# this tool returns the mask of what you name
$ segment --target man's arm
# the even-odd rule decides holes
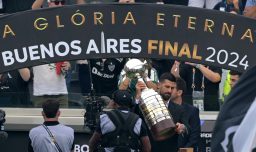
[[[29,69],[27,68],[22,68],[24,69],[20,69],[18,70],[21,77],[24,81],[29,81],[31,76],[30,74],[31,74]]]
[[[142,149],[142,152],[151,152],[151,146],[150,141],[148,135],[147,127],[144,122],[145,121],[142,121],[140,135],[140,139],[142,146],[141,144]]]
[[[32,5],[32,10],[41,8],[44,2],[44,0],[35,0],[35,1]]]
[[[177,126],[178,133],[180,133],[184,134],[182,133],[189,134],[190,132],[190,127],[188,119],[188,114],[185,110],[184,107],[180,106],[180,121],[179,119],[180,124],[178,123],[176,124]],[[179,130],[179,128],[181,128],[181,133]],[[182,126],[183,125],[185,126]]]
[[[95,131],[92,137],[90,138],[89,143],[89,151],[92,152],[94,151],[101,139],[101,134]]]
[[[185,145],[185,147],[192,147],[196,145],[197,147],[198,145],[200,140],[200,136],[201,128],[200,123],[199,110],[196,108],[194,108],[193,111],[191,118],[189,124],[190,122],[190,135],[188,141]]]
[[[142,90],[147,88],[147,87],[144,82],[139,81],[136,83],[136,87],[135,85],[136,89],[135,100],[140,101],[141,97]]]
[[[153,81],[148,78],[147,79],[146,77],[145,82],[148,88],[150,88],[156,91],[157,91],[157,84],[153,82]]]
[[[151,152],[151,146],[150,141],[148,136],[143,136],[145,137],[141,137],[140,140],[142,144],[142,152]]]
[[[172,67],[170,72],[176,77],[180,77],[180,62],[176,61],[175,61]]]
[[[209,80],[214,83],[220,82],[221,80],[221,75],[219,73],[215,72],[208,68],[204,66],[200,65],[199,69],[205,77]]]
[[[120,76],[119,80],[120,78],[119,82],[120,80],[119,85],[119,90],[127,90],[129,86],[131,80],[129,78]]]
[[[212,70],[204,66],[204,65],[192,63],[187,62],[185,63],[195,67],[196,68],[197,68],[201,71],[205,78],[206,78],[210,81],[214,83],[220,82],[221,80],[221,75],[219,73]]]

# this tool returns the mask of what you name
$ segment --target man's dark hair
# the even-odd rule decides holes
[[[238,75],[239,77],[243,74],[242,73],[234,70],[230,70],[230,75]]]
[[[167,73],[163,73],[160,77],[159,81],[162,82],[166,80],[173,81],[171,82],[176,82],[176,79],[174,75],[169,72],[165,72]]]
[[[176,86],[177,90],[182,90],[184,95],[185,91],[186,93],[186,88],[187,88],[185,80],[181,79],[183,78],[177,77],[176,80]]]
[[[129,91],[127,90],[119,90],[115,91],[112,95],[113,101],[119,105],[119,106],[124,107],[131,107],[133,104],[133,97]]]
[[[53,100],[49,100],[45,101],[42,105],[43,111],[46,117],[49,118],[54,118],[56,115],[59,109],[60,104],[59,101]]]

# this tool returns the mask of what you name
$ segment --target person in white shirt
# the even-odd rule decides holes
[[[46,64],[33,67],[33,95],[32,102],[35,107],[41,107],[42,103],[48,100],[59,100],[62,108],[64,107],[68,107],[68,94],[66,82],[65,77],[66,73],[70,68],[71,66],[69,62],[65,61],[63,62]],[[57,7],[62,6],[65,4],[65,0],[47,0],[48,7]],[[32,9],[37,9],[41,7],[44,1],[42,0],[36,0],[32,6]]]
[[[188,6],[194,7],[205,8],[209,9],[213,9],[215,5],[221,1],[222,0],[189,0]]]

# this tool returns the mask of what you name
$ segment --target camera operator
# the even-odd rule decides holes
[[[100,119],[98,123],[95,131],[89,142],[90,152],[93,152],[100,143],[102,150],[110,152],[121,152],[136,151],[141,150],[144,152],[150,152],[151,147],[146,128],[145,124],[139,116],[131,112],[130,113],[130,108],[133,102],[132,96],[129,91],[123,90],[118,90],[113,93],[113,97],[112,106],[113,110],[100,114]]]

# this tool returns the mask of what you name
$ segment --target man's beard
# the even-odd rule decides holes
[[[170,99],[171,97],[171,95],[166,93],[167,94],[161,94],[161,95],[164,101],[165,100],[166,101]]]

